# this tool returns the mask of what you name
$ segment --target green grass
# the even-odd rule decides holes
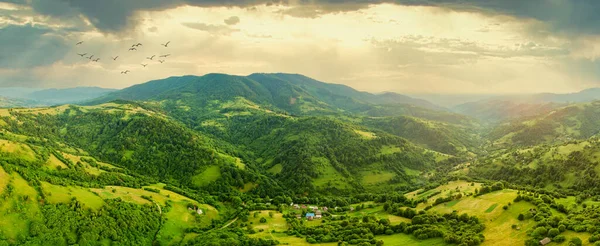
[[[44,164],[48,167],[52,169],[56,169],[59,167],[66,169],[68,166],[57,158],[54,154],[50,154],[50,155],[47,162]]]
[[[254,183],[245,183],[243,188],[239,190],[242,192],[247,192],[258,186],[258,184]]]
[[[490,206],[485,212],[486,213],[491,213],[498,205],[499,204],[494,204]]]
[[[34,161],[37,159],[35,153],[28,145],[16,142],[0,139],[0,152],[8,153],[15,156],[19,157],[21,159],[29,161]]]
[[[197,186],[203,186],[208,184],[211,182],[218,180],[221,176],[221,174],[219,166],[210,166],[205,170],[201,173],[193,176],[192,179],[192,183]]]
[[[581,245],[594,245],[588,241],[589,237],[591,237],[591,234],[586,232],[581,232],[581,233],[570,231],[566,231],[560,234],[566,236],[567,242],[572,238],[574,237],[578,237],[582,240],[583,244]],[[563,243],[563,245],[568,245],[568,243]]]
[[[382,147],[380,151],[380,155],[387,155],[396,153],[401,152],[401,149],[399,147],[391,145],[382,146]]]
[[[344,189],[350,186],[344,177],[330,164],[328,159],[323,157],[312,157],[312,161],[315,162],[319,172],[319,177],[314,179],[313,180],[313,184],[317,187],[321,187],[330,185],[337,188]]]
[[[270,173],[274,174],[278,174],[282,171],[283,167],[282,164],[277,164],[267,170]]]
[[[395,235],[376,236],[375,238],[378,240],[383,240],[385,245],[402,246],[400,245],[423,246],[436,246],[449,245],[444,242],[442,238],[437,238],[422,240],[417,240],[414,236],[405,234],[393,234]]]
[[[290,236],[285,233],[277,232],[275,233],[269,233],[265,238],[278,240],[281,244],[282,245],[303,246],[336,246],[339,244],[335,243],[323,243],[311,244],[307,242],[305,238],[298,237],[294,236]]]
[[[67,187],[58,185],[54,185],[46,182],[41,182],[41,186],[43,191],[46,196],[47,202],[52,203],[69,203],[73,197],[74,198],[88,208],[97,209],[101,208],[105,204],[102,198],[85,188],[71,186]]]
[[[186,235],[185,230],[196,226],[203,227],[210,225],[212,220],[218,218],[218,212],[213,208],[207,205],[201,205],[195,204],[204,211],[202,215],[198,215],[196,211],[188,210],[187,206],[188,202],[175,202],[170,210],[164,215],[165,219],[165,223],[159,233],[162,242],[166,245],[171,245],[176,244],[182,240]]]
[[[491,245],[495,246],[508,245],[523,245],[528,236],[527,234],[527,230],[532,229],[535,225],[535,221],[531,220],[519,221],[517,218],[519,214],[527,211],[535,206],[522,200],[521,202],[514,203],[506,210],[501,210],[502,212],[496,217],[485,221],[486,228],[483,233],[486,239],[482,245]],[[513,224],[518,226],[521,229],[517,230],[511,228]]]
[[[8,185],[10,177],[8,173],[7,174],[1,166],[0,167],[0,194],[2,194],[7,185]]]
[[[41,219],[41,214],[38,202],[38,195],[35,189],[26,182],[20,175],[14,173],[10,175],[10,182],[14,187],[13,193],[4,199],[0,198],[0,229],[5,237],[10,240],[13,240],[21,236],[27,237],[29,228],[29,221]]]
[[[451,201],[447,203],[446,202],[446,207],[451,207],[458,203],[460,200],[455,200]]]
[[[362,173],[363,177],[362,182],[362,184],[367,185],[371,185],[380,183],[384,183],[388,181],[393,178],[396,174],[392,172],[386,171],[368,171]]]

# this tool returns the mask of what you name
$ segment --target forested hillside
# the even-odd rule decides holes
[[[565,107],[559,108],[547,113],[542,113],[532,117],[524,118],[503,124],[495,128],[489,133],[489,138],[494,141],[494,145],[507,145],[512,144],[529,146],[544,143],[557,143],[577,139],[585,139],[597,135],[600,131],[600,102],[597,101],[589,103],[574,104]]]
[[[14,108],[0,110],[0,244],[59,245],[85,244],[150,245],[305,245],[309,244],[392,245],[503,245],[504,239],[512,245],[533,244],[546,237],[558,242],[570,235],[596,242],[596,221],[587,221],[585,231],[567,213],[579,216],[596,213],[585,209],[597,201],[600,149],[598,141],[600,102],[574,104],[505,122],[482,121],[441,109],[424,101],[390,93],[377,95],[357,91],[345,86],[328,84],[294,74],[254,74],[247,76],[210,74],[203,76],[183,76],[148,82],[106,95],[82,105],[66,105],[42,108]]]

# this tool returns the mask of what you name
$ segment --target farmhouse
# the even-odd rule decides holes
[[[315,214],[313,213],[307,213],[305,217],[309,220],[313,220],[315,216]]]
[[[317,219],[321,219],[322,217],[322,212],[319,210],[318,209],[315,213],[315,218]]]
[[[540,241],[540,245],[545,245],[551,242],[551,239],[547,237],[541,240]]]
[[[327,210],[328,212],[328,208],[324,206],[323,208],[322,206],[322,210],[326,212]]]
[[[297,204],[293,204],[293,208],[295,209],[299,209],[301,207]]]

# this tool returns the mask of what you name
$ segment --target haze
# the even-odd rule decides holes
[[[0,0],[0,87],[46,87],[61,88],[81,86],[96,86],[108,88],[122,88],[152,80],[176,75],[218,73],[245,75],[257,72],[299,73],[326,82],[344,84],[363,91],[376,92],[390,91],[409,94],[482,94],[551,92],[566,93],[598,86],[600,25],[595,10],[600,7],[600,2],[547,0],[482,2],[473,0],[461,1],[440,0],[418,1],[411,0],[383,1],[354,0],[347,4],[336,1],[289,1],[283,2],[257,1],[203,1],[199,0],[147,1],[140,0],[122,1]],[[150,55],[173,54],[163,63],[145,60]],[[101,58],[97,63],[81,57],[76,53],[89,53]],[[136,52],[128,52],[128,48],[138,42],[144,45]],[[169,47],[159,45],[171,40]],[[147,68],[139,65],[150,62]]]

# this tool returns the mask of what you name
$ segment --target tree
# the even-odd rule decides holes
[[[266,223],[267,222],[266,218],[262,217],[261,216],[260,223]]]
[[[567,238],[563,235],[559,235],[557,236],[556,236],[552,239],[554,242],[561,243],[565,241],[566,239]]]
[[[551,237],[552,238],[559,235],[560,233],[559,229],[555,228],[551,228],[553,229],[548,230],[548,237]]]
[[[273,218],[274,214],[275,213],[271,211],[267,214],[269,214],[269,217]]]
[[[548,232],[548,230],[544,227],[540,227],[542,226],[538,227],[534,230],[533,235],[534,237],[538,238],[542,238],[546,236]]]
[[[524,221],[524,216],[521,212],[518,216],[518,220],[522,221],[523,219]]]
[[[581,239],[577,237],[574,237],[569,240],[569,246],[581,246],[582,244],[583,243]]]

